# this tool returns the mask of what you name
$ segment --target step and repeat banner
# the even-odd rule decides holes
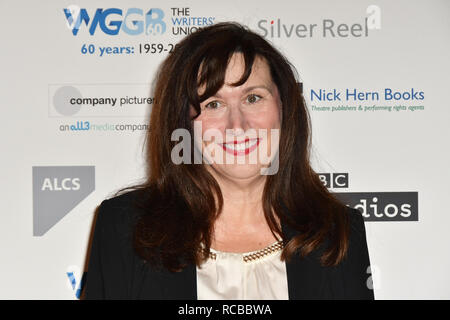
[[[1,123],[1,156],[0,269],[0,299],[78,299],[83,285],[85,260],[95,208],[120,188],[141,182],[145,171],[144,140],[154,99],[152,93],[155,71],[183,37],[203,27],[223,21],[237,21],[262,35],[284,53],[298,71],[312,121],[312,164],[326,186],[350,206],[359,209],[366,222],[367,238],[372,266],[367,271],[367,285],[374,287],[376,299],[450,299],[450,210],[447,203],[450,193],[450,105],[449,101],[450,1],[313,1],[209,0],[185,1],[9,1],[1,0],[0,103],[3,117]]]

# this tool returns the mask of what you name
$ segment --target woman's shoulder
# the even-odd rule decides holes
[[[123,234],[130,230],[131,225],[136,222],[143,211],[140,206],[145,198],[145,190],[141,189],[137,189],[119,194],[107,199],[103,200],[97,208],[97,219],[96,223],[102,226],[105,230],[117,233],[118,232]]]
[[[129,285],[135,275],[136,270],[141,265],[133,250],[133,222],[139,215],[139,210],[136,204],[142,199],[143,191],[134,190],[103,200],[97,208],[94,218],[92,234],[86,283],[86,299],[110,299],[111,297],[123,299],[126,296]]]
[[[102,205],[104,203],[112,208],[120,209],[134,207],[137,203],[141,203],[141,200],[143,200],[146,194],[146,189],[133,189],[126,192],[122,192],[118,193],[113,196],[102,201]]]
[[[364,219],[360,211],[356,209],[347,206],[348,218],[349,216],[350,233],[349,235],[350,245],[366,244],[366,236]]]
[[[342,264],[340,265],[350,273],[348,274],[359,274],[363,279],[366,275],[367,269],[370,265],[370,261],[366,236],[366,230],[363,216],[359,210],[348,207],[349,227],[350,230],[349,235],[349,240],[347,252]]]
[[[340,265],[340,269],[345,280],[344,287],[341,288],[341,292],[345,292],[344,299],[365,299],[374,300],[374,294],[369,284],[371,280],[370,276],[370,259],[368,249],[364,219],[360,211],[349,207],[348,211],[350,228],[349,243],[347,254],[343,261]]]

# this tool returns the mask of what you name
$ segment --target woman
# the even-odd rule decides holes
[[[147,135],[148,178],[145,183],[100,204],[90,254],[85,292],[86,299],[373,299],[373,292],[367,286],[369,260],[364,224],[361,214],[339,202],[320,181],[309,162],[310,122],[306,106],[292,66],[282,55],[260,36],[235,23],[220,23],[200,30],[184,38],[161,65],[156,79],[155,102],[151,115],[151,129]]]

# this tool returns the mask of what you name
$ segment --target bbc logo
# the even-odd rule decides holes
[[[323,184],[328,188],[348,188],[349,186],[349,174],[347,173],[318,173],[318,175]]]

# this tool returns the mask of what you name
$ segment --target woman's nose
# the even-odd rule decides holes
[[[240,109],[238,106],[232,106],[229,110],[226,129],[233,130],[233,133],[236,137],[237,135],[241,135],[248,129],[247,127],[248,125],[247,120],[245,115]]]

